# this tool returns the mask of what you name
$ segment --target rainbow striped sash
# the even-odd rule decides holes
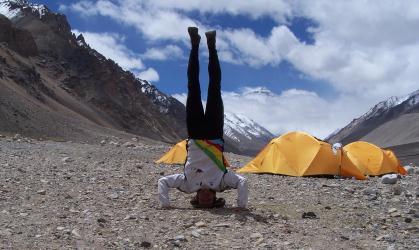
[[[229,166],[223,154],[224,146],[222,141],[218,142],[220,140],[214,141],[216,140],[193,140],[198,147],[199,148],[216,164],[219,169],[225,173],[227,173],[227,169],[226,166]]]

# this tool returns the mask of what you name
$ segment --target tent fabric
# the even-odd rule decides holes
[[[174,146],[158,160],[154,163],[173,164],[178,164],[182,165],[185,164],[186,160],[187,152],[186,148],[187,144],[187,140],[183,140]]]
[[[274,139],[250,162],[238,171],[242,173],[267,173],[280,174],[294,176],[331,175],[340,175],[340,155],[338,152],[334,153],[331,145],[316,138],[304,132],[295,131],[283,135]]]
[[[406,172],[395,155],[391,150],[384,150],[373,144],[363,141],[357,141],[347,145],[343,147],[342,152],[342,169],[353,169],[357,168],[362,174],[372,176],[381,175],[389,173],[393,173],[406,174]]]

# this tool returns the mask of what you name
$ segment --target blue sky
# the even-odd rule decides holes
[[[315,91],[326,98],[334,90],[326,85],[324,81],[314,79],[304,76],[290,64],[285,62],[278,65],[269,65],[261,67],[250,67],[246,65],[235,65],[230,63],[222,62],[223,78],[223,90],[228,91],[236,91],[244,87],[261,86],[261,84],[275,93],[281,93],[281,91],[291,88],[301,88]],[[139,54],[144,53],[149,46],[143,36],[132,27],[120,24],[108,18],[101,16],[94,16],[84,17],[72,11],[61,11],[59,7],[69,3],[69,1],[35,1],[33,2],[45,4],[51,9],[56,12],[61,12],[66,15],[72,28],[82,32],[86,31],[98,33],[107,32],[119,33],[125,36],[125,45],[133,51]],[[156,70],[160,76],[158,81],[152,81],[159,89],[168,94],[180,93],[185,91],[186,74],[188,46],[183,46],[184,52],[184,58],[180,58],[173,60],[164,61],[148,60],[143,60],[146,65]],[[262,36],[267,36],[276,23],[266,16],[256,20],[251,20],[245,16],[234,16],[223,14],[201,14],[196,12],[191,14],[191,17],[201,20],[211,27],[215,27],[219,26],[233,28],[231,29],[250,28]],[[295,34],[300,41],[308,43],[313,43],[312,33],[307,32],[307,28],[316,26],[309,19],[299,18],[288,20],[290,30]],[[201,55],[201,85],[207,84],[208,76],[206,70],[207,57]],[[201,45],[202,53],[207,48],[204,40]],[[206,91],[203,87],[203,98],[205,99]],[[200,30],[202,37],[206,30]],[[160,44],[168,44],[167,42],[161,41]]]
[[[187,60],[189,45],[187,34],[187,26],[195,25],[199,27],[201,36],[209,29],[217,29],[217,45],[222,66],[223,92],[226,111],[244,114],[277,134],[293,130],[302,130],[313,134],[318,137],[324,137],[366,112],[376,103],[394,95],[398,96],[405,95],[419,88],[417,80],[419,76],[419,35],[412,31],[419,27],[419,7],[417,1],[340,1],[317,0],[313,1],[265,0],[230,1],[170,0],[99,0],[65,1],[36,0],[32,2],[45,4],[52,10],[66,15],[75,33],[82,33],[90,46],[143,79],[149,80],[164,92],[185,102]],[[205,100],[207,81],[207,61],[205,38],[201,42],[201,83]],[[271,91],[271,95],[257,94],[261,88]]]

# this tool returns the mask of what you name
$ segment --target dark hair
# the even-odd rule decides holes
[[[195,208],[217,208],[224,207],[225,205],[225,199],[223,198],[217,198],[216,195],[216,191],[209,189],[214,195],[214,200],[213,204],[209,205],[204,205],[206,206],[199,204],[199,202],[197,194],[190,200],[191,205]],[[196,191],[199,192],[199,191],[200,190]]]

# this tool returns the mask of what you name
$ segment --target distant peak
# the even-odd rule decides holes
[[[261,95],[270,96],[274,96],[274,93],[267,88],[262,86],[258,86],[260,87],[256,87],[252,88],[248,87],[243,90],[243,95]]]
[[[84,36],[81,34],[79,34],[76,39],[76,40],[78,44],[78,45],[83,46],[87,46],[86,42],[85,41]]]

